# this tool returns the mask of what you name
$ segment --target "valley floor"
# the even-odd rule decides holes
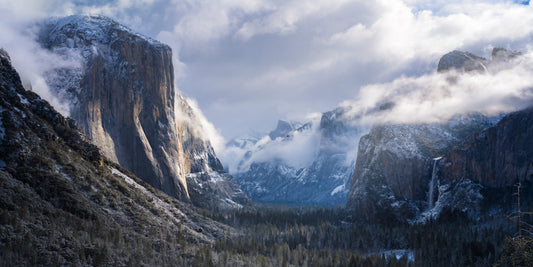
[[[213,247],[206,247],[200,250],[207,252],[197,254],[192,262],[203,266],[210,263],[220,266],[233,266],[237,265],[254,266],[490,266],[498,262],[507,236],[513,236],[516,225],[503,216],[487,216],[479,220],[470,220],[466,215],[454,212],[447,212],[437,221],[430,221],[424,225],[412,225],[389,220],[375,222],[368,220],[351,218],[344,209],[260,207],[209,215],[214,219],[243,230],[245,234],[238,238],[219,239]]]

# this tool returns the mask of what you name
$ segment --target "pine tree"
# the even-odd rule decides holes
[[[532,226],[522,220],[522,214],[533,214],[532,212],[522,212],[521,210],[520,193],[521,185],[520,181],[517,185],[517,192],[513,195],[517,195],[517,215],[509,218],[517,220],[517,236],[513,238],[509,237],[507,238],[503,247],[503,251],[500,259],[495,266],[533,266],[533,238],[531,238],[531,232],[523,228],[523,225]],[[526,231],[526,235],[522,234]]]

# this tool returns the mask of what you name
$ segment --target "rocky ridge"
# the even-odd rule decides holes
[[[487,187],[509,187],[519,182],[533,182],[533,137],[533,107],[528,109],[508,114],[496,125],[471,136],[450,148],[439,165],[440,178],[447,180],[467,179]]]
[[[445,124],[399,125],[385,125],[373,127],[369,134],[362,137],[359,143],[358,156],[351,182],[347,205],[358,216],[368,216],[378,212],[379,217],[392,217],[413,219],[428,208],[429,188],[435,159],[445,154],[449,147],[467,136],[471,133],[479,131],[491,125],[490,120],[482,115],[458,117]]]

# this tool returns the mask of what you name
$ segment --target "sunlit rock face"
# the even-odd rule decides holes
[[[70,114],[93,141],[102,151],[105,156],[128,169],[153,186],[181,200],[190,200],[190,186],[200,186],[196,183],[188,184],[186,176],[191,173],[225,172],[208,140],[203,137],[199,121],[186,101],[177,91],[174,84],[174,72],[172,62],[172,52],[169,46],[136,33],[108,18],[97,16],[71,16],[46,21],[40,33],[40,43],[51,51],[81,63],[76,67],[70,66],[54,70],[48,74],[48,83],[59,97],[70,104]],[[224,176],[220,183],[234,183],[233,178]],[[204,196],[198,196],[192,202],[201,203]],[[244,194],[235,186],[231,187],[238,191],[230,193]]]

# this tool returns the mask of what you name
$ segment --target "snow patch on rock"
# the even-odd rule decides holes
[[[343,191],[345,191],[345,184],[340,184],[342,185],[337,186],[333,191],[332,190],[330,195],[332,195],[332,196]]]

